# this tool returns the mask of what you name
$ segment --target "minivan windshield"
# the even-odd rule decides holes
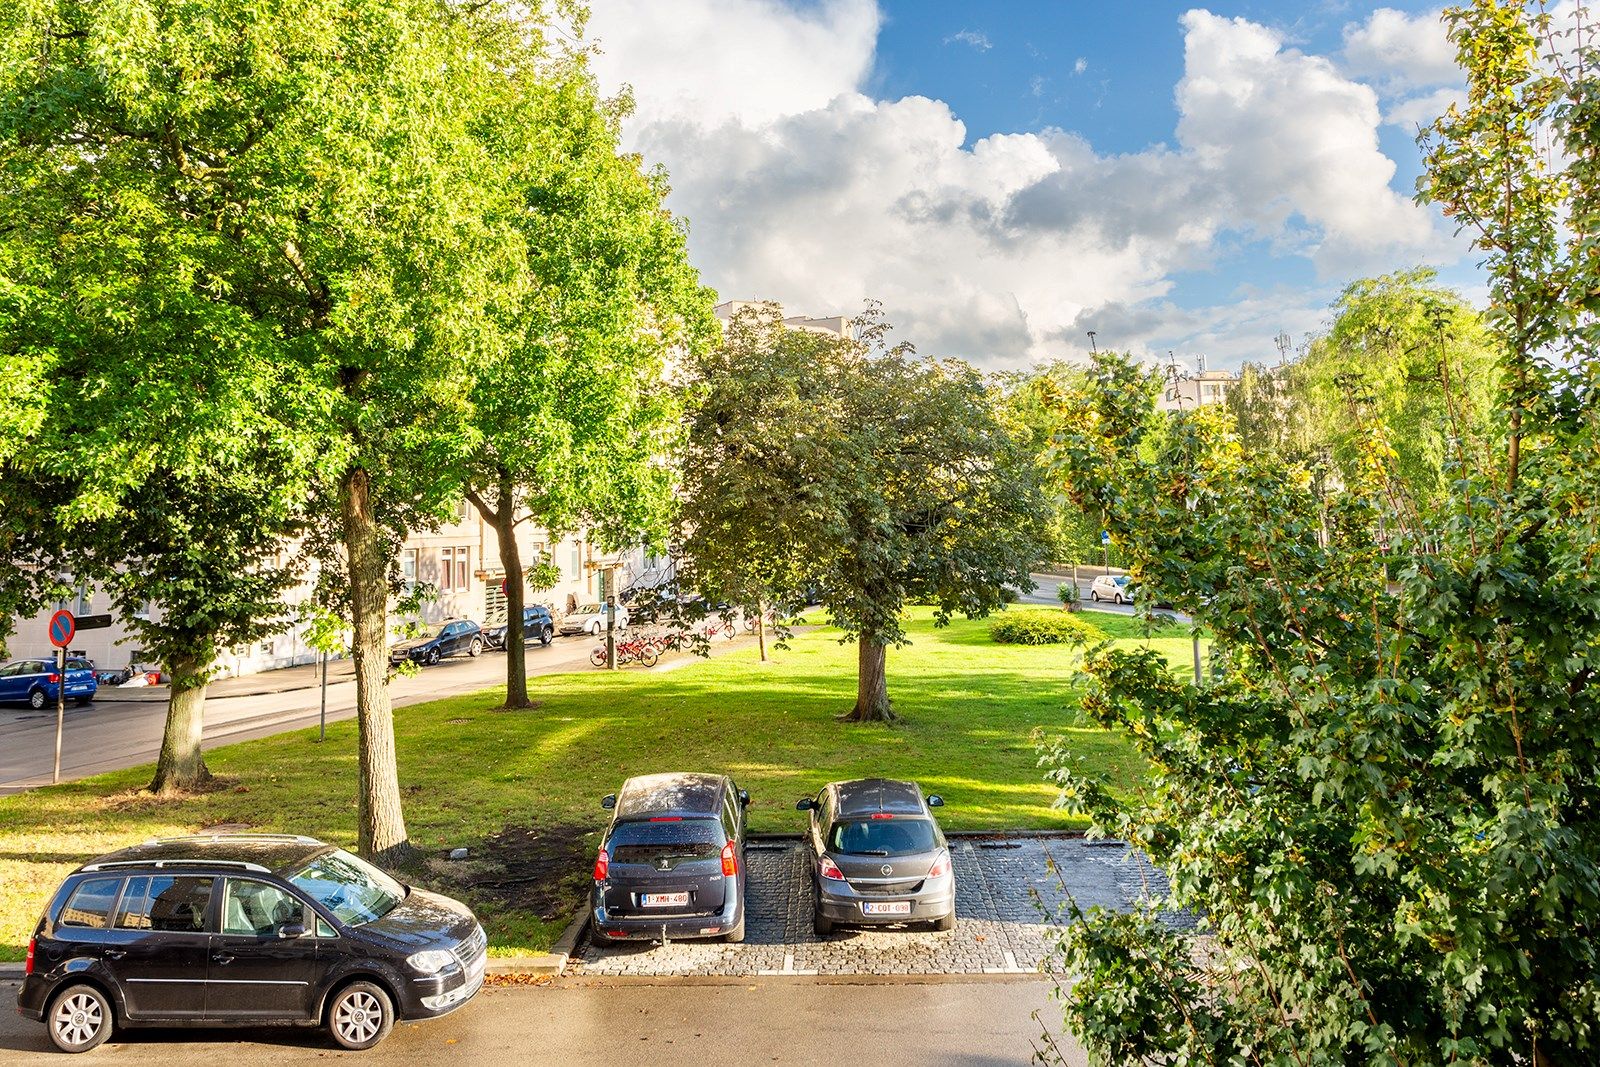
[[[836,822],[830,830],[827,843],[829,851],[846,855],[900,856],[933,851],[938,846],[933,823],[929,820],[912,816],[883,819],[871,819]]]
[[[287,879],[329,910],[341,921],[349,925],[361,925],[385,916],[406,897],[406,888],[378,868],[341,849],[317,857]]]

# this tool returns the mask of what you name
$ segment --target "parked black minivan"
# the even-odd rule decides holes
[[[396,1020],[441,1016],[469,1000],[483,983],[487,937],[471,912],[457,901],[407,886],[348,852],[305,836],[241,834],[150,841],[94,860],[70,874],[50,902],[28,945],[26,975],[17,1001],[21,1015],[45,1022],[54,1043],[65,1052],[85,1052],[103,1043],[114,1027],[153,1025],[213,1026],[290,1024],[326,1027],[336,1044],[351,1050],[371,1048],[386,1036]]]
[[[602,805],[615,813],[603,837],[594,870],[591,923],[596,941],[630,939],[660,940],[719,936],[737,944],[745,939],[745,812],[750,795],[723,775],[672,773],[633,777],[625,782],[620,792],[602,798]]]

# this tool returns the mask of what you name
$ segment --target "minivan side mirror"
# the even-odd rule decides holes
[[[738,789],[738,798],[741,805],[747,807],[751,802],[750,793],[744,789]]]
[[[608,810],[615,809],[617,798],[615,794],[608,794],[601,799],[601,807]]]
[[[796,803],[795,808],[800,811],[809,811],[814,810],[818,807],[814,799],[808,798],[803,798]]]
[[[944,800],[940,795],[934,794],[927,795],[926,801],[929,807],[940,807],[944,806]]]
[[[295,939],[304,937],[307,931],[303,924],[290,921],[279,925],[277,929],[277,937],[281,939]]]

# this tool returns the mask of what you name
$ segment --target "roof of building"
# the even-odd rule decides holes
[[[615,810],[617,819],[641,818],[660,815],[713,816],[720,814],[723,789],[726,779],[720,775],[697,773],[664,773],[630,778],[625,781],[617,799]]]
[[[249,864],[275,872],[299,865],[329,848],[327,844],[312,838],[292,835],[252,834],[218,834],[189,837],[152,840],[96,858],[82,868],[144,864],[226,865]]]
[[[882,812],[901,814],[921,814],[924,810],[921,790],[914,782],[874,778],[832,783],[837,801],[837,815],[844,816]]]

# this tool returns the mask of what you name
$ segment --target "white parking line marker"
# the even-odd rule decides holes
[[[794,955],[792,951],[785,951],[782,973],[789,974],[795,973],[794,966]]]

